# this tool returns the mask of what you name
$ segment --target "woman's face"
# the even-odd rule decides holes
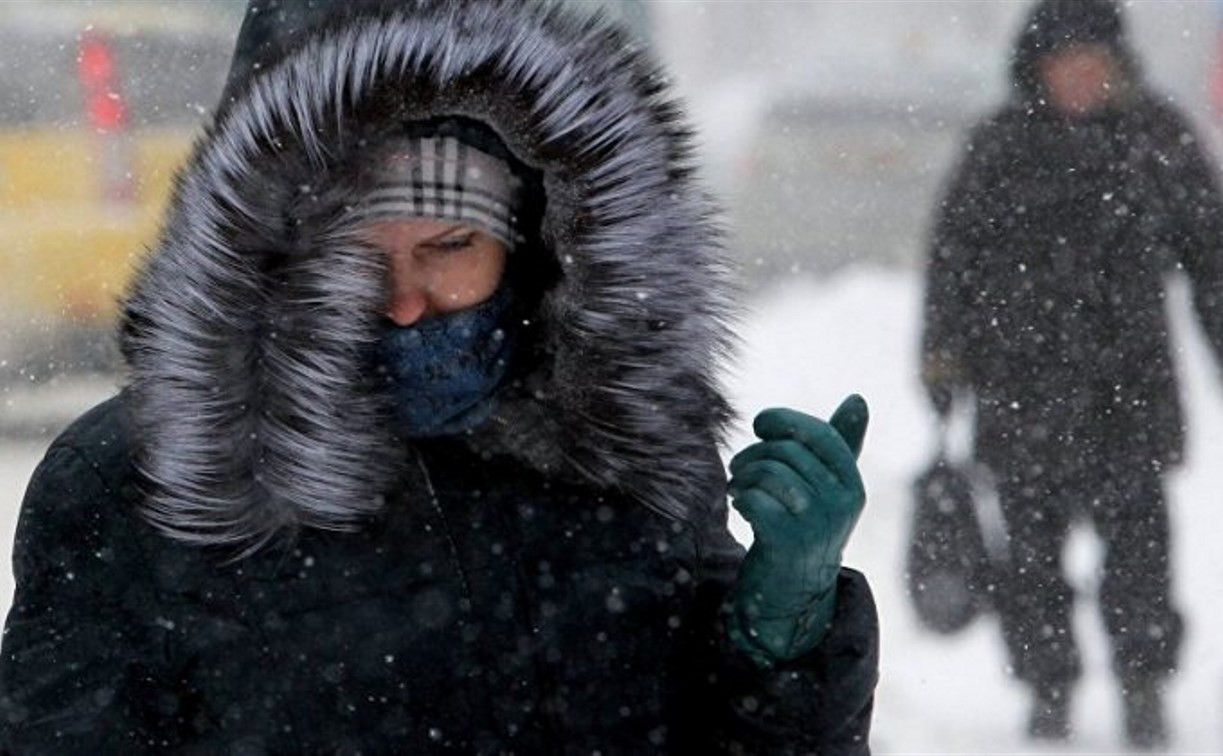
[[[370,224],[364,234],[368,241],[386,253],[388,259],[389,283],[385,314],[399,326],[409,326],[425,316],[454,312],[473,306],[489,298],[498,287],[504,270],[506,246],[492,236],[453,220],[407,218],[376,221]]]
[[[1039,75],[1053,105],[1061,113],[1068,116],[1084,115],[1097,111],[1107,104],[1112,97],[1120,77],[1119,65],[1107,46],[1091,44],[1076,44],[1042,58],[1039,63]]]

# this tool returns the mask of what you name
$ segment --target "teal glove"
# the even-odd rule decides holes
[[[753,429],[760,439],[731,459],[729,490],[733,505],[751,526],[755,537],[731,591],[726,626],[732,643],[765,668],[810,652],[826,634],[835,612],[836,583],[845,546],[864,506],[865,491],[856,463],[867,425],[868,411],[865,401],[856,394],[845,399],[828,423],[791,409],[767,409],[756,417]]]

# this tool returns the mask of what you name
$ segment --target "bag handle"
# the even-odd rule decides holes
[[[941,411],[937,414],[936,423],[935,454],[936,461],[947,463],[950,458],[949,450],[950,440],[949,442],[951,419],[951,413],[949,408],[945,411]]]

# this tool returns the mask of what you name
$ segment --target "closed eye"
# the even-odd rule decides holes
[[[472,246],[475,238],[475,232],[469,232],[464,234],[447,237],[426,243],[424,246],[429,249],[445,252],[458,251]]]

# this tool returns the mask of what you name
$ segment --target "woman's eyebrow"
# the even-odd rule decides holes
[[[425,243],[436,241],[452,235],[459,231],[465,231],[470,233],[474,233],[474,229],[469,226],[460,223],[448,228],[447,229],[425,239]]]

